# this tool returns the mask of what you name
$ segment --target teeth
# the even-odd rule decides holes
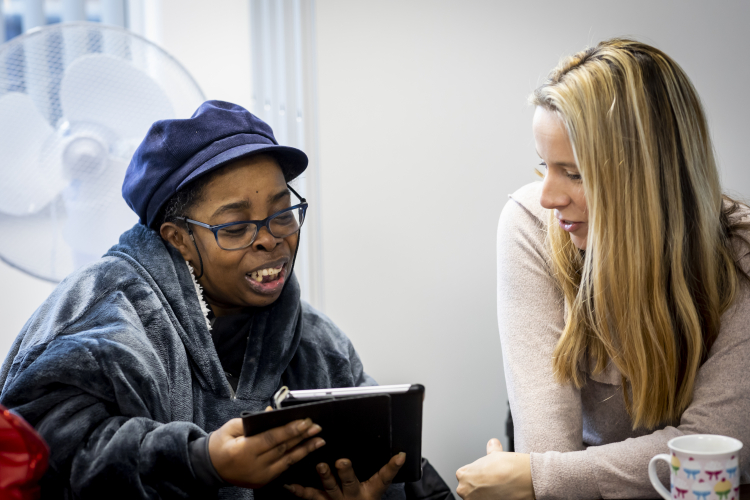
[[[256,271],[249,274],[250,278],[254,280],[259,283],[263,281],[263,276],[274,276],[280,273],[283,267],[283,266],[277,269],[275,268],[269,268]]]

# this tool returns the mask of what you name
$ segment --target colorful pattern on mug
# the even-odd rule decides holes
[[[739,500],[739,484],[738,469],[739,471],[738,459],[736,455],[718,460],[714,459],[704,463],[697,457],[686,455],[678,456],[672,451],[670,465],[670,485],[671,495],[674,500]]]

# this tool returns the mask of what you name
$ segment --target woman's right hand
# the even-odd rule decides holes
[[[224,480],[235,485],[248,488],[258,488],[270,482],[295,463],[326,443],[322,438],[307,439],[321,432],[321,427],[314,423],[309,419],[294,421],[284,426],[275,428],[253,436],[245,437],[242,421],[239,417],[229,421],[209,436],[209,455],[215,469]]]

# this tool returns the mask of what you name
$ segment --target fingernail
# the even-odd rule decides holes
[[[325,473],[327,468],[326,464],[322,463],[321,463],[316,466],[316,470],[321,474],[323,474]]]
[[[304,420],[298,424],[297,429],[300,431],[304,430],[306,428],[313,422],[309,418]]]
[[[314,435],[321,431],[322,429],[318,424],[314,424],[307,432],[307,435],[310,436]]]
[[[405,463],[405,459],[406,455],[404,452],[400,452],[396,457],[396,459],[395,461],[397,465],[401,466]]]
[[[293,486],[288,484],[284,484],[283,487],[289,491],[293,493],[295,491]]]
[[[323,439],[319,439],[315,446],[316,448],[317,449],[325,445],[326,443]]]
[[[344,460],[340,460],[339,464],[340,466],[346,468],[344,467],[348,467],[351,465],[349,461],[345,459]]]

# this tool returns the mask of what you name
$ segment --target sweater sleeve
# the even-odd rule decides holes
[[[747,327],[750,317],[750,290],[743,284],[734,304],[723,316],[720,333],[710,352],[707,360],[700,369],[697,376],[692,403],[683,414],[677,426],[668,426],[646,435],[600,446],[592,446],[583,451],[568,453],[532,453],[531,462],[535,493],[538,499],[589,498],[652,498],[656,495],[648,477],[648,463],[655,454],[668,452],[667,442],[674,437],[686,434],[717,434],[733,437],[750,444],[750,421],[746,418],[750,413],[750,378],[740,375],[750,368],[750,331]],[[746,446],[740,451],[741,483],[750,483],[750,449]],[[659,476],[666,485],[669,481],[668,468],[664,465]]]
[[[561,385],[554,380],[551,361],[554,349],[564,327],[563,298],[549,270],[544,249],[545,228],[543,221],[518,201],[539,204],[533,183],[515,194],[503,209],[499,223],[497,246],[497,313],[506,382],[514,425],[516,451],[525,453],[550,451],[565,452],[582,450],[582,409],[580,392],[571,385]]]
[[[210,457],[209,446],[209,440],[211,433],[207,436],[198,438],[189,444],[189,458],[192,469],[196,477],[205,485],[209,487],[214,487],[230,486],[230,483],[223,480],[216,470]]]

